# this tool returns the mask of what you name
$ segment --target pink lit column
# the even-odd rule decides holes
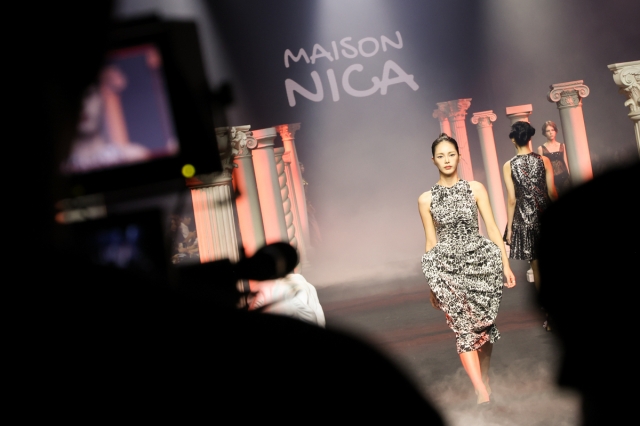
[[[586,131],[582,107],[582,99],[589,95],[589,88],[581,80],[569,82],[550,85],[550,90],[548,94],[548,101],[555,102],[559,110],[562,129],[573,184],[577,185],[591,179],[593,175]]]
[[[440,128],[441,132],[451,136],[451,128],[449,120],[449,106],[447,102],[441,102],[437,104],[438,108],[434,110],[432,116],[439,120]]]
[[[500,230],[504,230],[507,223],[507,216],[501,176],[501,167],[499,166],[494,137],[492,122],[496,121],[497,117],[492,110],[474,113],[471,122],[477,126],[478,133],[481,146],[487,182],[489,198],[497,225]]]
[[[464,99],[452,100],[447,102],[449,109],[449,121],[451,125],[452,136],[458,143],[460,154],[461,155],[460,164],[458,169],[460,178],[470,181],[474,180],[469,146],[465,120],[466,115],[471,102],[471,98]]]
[[[276,128],[282,139],[284,148],[283,158],[291,203],[291,209],[293,216],[297,239],[302,262],[306,261],[306,250],[310,244],[309,231],[309,226],[306,197],[300,164],[295,145],[295,132],[300,129],[300,123],[278,125]]]
[[[227,129],[216,129],[217,145],[221,148],[222,172],[205,175],[198,175],[186,180],[191,191],[195,223],[197,234],[200,259],[202,263],[225,259],[229,259],[234,262],[239,261],[238,227],[235,218],[231,170],[233,169],[232,158],[234,153],[230,147],[227,136]]]
[[[265,234],[265,239],[267,244],[278,242],[287,242],[289,241],[277,169],[274,150],[274,140],[277,135],[276,129],[273,127],[254,131],[253,135],[257,141],[257,146],[252,150],[253,158],[253,163],[256,175],[256,179]]]
[[[252,256],[260,248],[265,245],[265,235],[255,174],[251,149],[257,147],[257,141],[252,135],[249,125],[231,127],[229,136],[234,154],[233,180],[237,194],[236,199],[236,206],[242,243],[247,256]]]

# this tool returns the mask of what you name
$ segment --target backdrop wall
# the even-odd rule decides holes
[[[463,98],[472,98],[466,121],[475,179],[486,184],[478,136],[470,119],[473,112],[492,110],[499,116],[493,126],[500,165],[514,156],[505,107],[532,103],[531,122],[538,132],[533,141],[534,148],[544,142],[540,126],[548,119],[560,123],[557,107],[546,99],[550,84],[582,79],[592,92],[582,103],[595,174],[637,155],[632,125],[607,65],[639,59],[637,19],[640,14],[640,3],[624,1],[544,0],[535,1],[487,0],[481,2],[404,0],[230,1],[166,1],[121,1],[117,13],[123,18],[153,12],[166,16],[197,20],[200,27],[206,65],[213,87],[225,79],[231,82],[237,99],[228,112],[229,125],[249,124],[255,129],[296,122],[302,125],[295,138],[321,237],[316,243],[311,268],[305,273],[310,281],[319,286],[351,281],[371,281],[420,273],[420,258],[424,250],[424,235],[417,208],[417,197],[432,186],[439,176],[431,162],[430,145],[440,132],[438,121],[431,116],[437,102]]]

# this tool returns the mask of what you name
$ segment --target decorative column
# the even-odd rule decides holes
[[[548,101],[556,103],[559,111],[565,145],[567,150],[567,157],[571,174],[572,184],[577,185],[591,179],[593,175],[587,137],[582,108],[582,99],[589,95],[589,88],[580,80],[570,82],[554,84],[550,86],[550,90],[548,94]]]
[[[634,61],[630,62],[619,63],[608,65],[608,67],[613,73],[614,82],[619,86],[619,92],[629,98],[625,101],[624,106],[628,106],[630,110],[628,116],[634,122],[635,135],[637,143],[639,155],[640,155],[640,61]]]
[[[223,171],[206,175],[198,175],[186,181],[191,190],[195,222],[198,239],[198,245],[201,263],[224,259],[228,259],[236,263],[239,259],[239,249],[236,220],[235,220],[231,171],[233,167],[232,161],[233,153],[231,149],[227,149],[222,156]],[[216,135],[219,139],[224,137],[225,129],[216,129]]]
[[[283,208],[288,239],[288,241],[294,248],[298,249],[298,241],[296,237],[296,229],[294,223],[294,216],[292,210],[292,202],[289,195],[290,195],[289,186],[283,156],[285,153],[285,148],[282,147],[278,148],[274,148],[274,152],[280,190],[281,195],[283,202]]]
[[[459,167],[459,177],[468,181],[474,180],[466,127],[465,120],[466,115],[471,102],[471,98],[464,99],[452,100],[447,102],[449,110],[449,121],[451,124],[452,137],[457,141],[461,157]]]
[[[432,116],[439,120],[441,133],[444,133],[451,136],[451,128],[450,123],[448,118],[449,116],[449,106],[447,102],[441,102],[437,104],[438,108],[434,110]]]
[[[251,149],[257,147],[257,141],[253,136],[249,125],[229,127],[229,138],[234,157],[233,181],[236,191],[236,207],[242,241],[246,256],[251,256],[260,248],[265,245],[265,235],[255,174]]]
[[[275,159],[274,148],[274,140],[277,135],[276,129],[273,127],[254,131],[253,134],[257,141],[257,146],[253,150],[253,163],[256,175],[256,179],[265,234],[266,243],[283,242],[289,242],[283,206],[283,202],[280,187]]]
[[[481,146],[487,182],[489,198],[499,231],[505,229],[507,224],[507,215],[504,195],[502,186],[501,171],[498,161],[492,124],[498,117],[490,110],[481,112],[474,113],[471,120],[472,123],[477,125],[478,134]]]
[[[292,203],[291,210],[292,210],[300,254],[303,262],[305,259],[305,249],[310,245],[309,230],[309,225],[306,196],[300,163],[297,154],[295,143],[295,132],[300,129],[300,123],[278,125],[276,128],[282,139],[284,148],[284,153],[283,157],[289,191],[289,196]]]

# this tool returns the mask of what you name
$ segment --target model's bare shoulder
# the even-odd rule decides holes
[[[480,197],[486,194],[486,190],[483,184],[477,181],[469,181],[469,185],[476,200]]]
[[[429,207],[431,202],[431,191],[426,191],[428,192],[425,192],[419,196],[418,201],[419,206],[424,206]]]

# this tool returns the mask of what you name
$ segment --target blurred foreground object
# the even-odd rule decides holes
[[[620,384],[636,364],[632,350],[635,332],[628,327],[637,323],[637,303],[633,288],[637,286],[637,263],[640,256],[639,241],[637,190],[640,180],[640,162],[630,167],[610,171],[572,190],[548,208],[542,217],[539,253],[541,280],[539,300],[552,319],[553,328],[562,343],[563,351],[558,380],[560,384],[577,390],[582,395],[583,425],[625,424],[635,413],[635,408],[630,399],[636,395]],[[615,220],[616,227],[601,226],[609,220]],[[558,247],[563,247],[562,262],[558,262]]]

